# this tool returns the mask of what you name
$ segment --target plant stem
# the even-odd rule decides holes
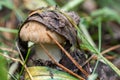
[[[99,18],[98,25],[98,33],[99,39],[98,37],[99,43],[99,47],[98,45],[99,54],[101,51],[101,28],[102,30],[101,23],[101,18]]]

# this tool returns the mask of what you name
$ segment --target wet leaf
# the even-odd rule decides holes
[[[54,69],[46,67],[44,67],[38,66],[40,67],[37,66],[35,67],[30,67],[28,68],[30,72],[33,77],[34,80],[78,80],[78,79],[69,74],[65,72]],[[26,74],[25,73],[25,78],[26,80],[30,80],[28,75]]]

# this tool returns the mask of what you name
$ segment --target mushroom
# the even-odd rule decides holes
[[[36,10],[32,12],[21,26],[19,30],[18,36],[18,40],[17,42],[19,50],[22,53],[24,60],[26,56],[28,51],[28,48],[31,48],[31,54],[30,54],[27,62],[27,66],[47,66],[57,68],[56,64],[54,63],[52,63],[52,61],[45,52],[41,45],[42,44],[56,61],[61,64],[65,67],[80,75],[81,75],[80,71],[67,56],[63,52],[54,41],[50,38],[48,34],[63,46],[63,47],[78,63],[79,64],[84,64],[82,63],[86,60],[85,56],[78,48],[77,31],[75,27],[72,23],[73,21],[77,26],[80,20],[79,16],[77,15],[73,12],[64,12],[62,13],[59,9],[52,7],[54,8],[43,8]],[[30,47],[28,46],[29,42],[35,43],[34,44],[34,45]],[[87,67],[84,68],[87,70]]]
[[[50,58],[46,55],[44,51],[41,47],[40,44],[43,44],[44,46],[57,62],[59,62],[62,57],[61,55],[61,51],[51,38],[49,37],[47,33],[48,33],[57,41],[62,45],[64,46],[67,45],[70,50],[70,48],[71,46],[76,44],[76,30],[70,22],[65,16],[65,15],[59,12],[56,8],[52,7],[49,8],[43,8],[36,10],[31,13],[25,21],[20,28],[18,36],[18,46],[24,58],[25,58],[28,50],[28,43],[30,42],[34,43],[34,46],[30,49],[34,49],[35,52],[30,55],[33,55],[29,57],[28,63],[29,65],[35,62],[32,62],[32,61],[40,59],[47,61],[45,60],[50,60]],[[70,12],[65,14],[68,14],[74,20],[77,25],[79,22],[79,16],[77,15],[73,12]]]
[[[61,59],[61,52],[57,45],[53,42],[53,40],[46,34],[48,33],[56,40],[60,43],[63,44],[65,42],[65,38],[62,36],[53,31],[51,31],[45,27],[46,26],[42,24],[34,21],[31,21],[23,25],[19,33],[21,34],[19,34],[22,41],[30,41],[34,43],[34,48],[36,52],[35,53],[31,58],[34,60],[42,59],[45,60],[50,60],[50,58],[46,55],[44,51],[39,44],[43,44],[48,51],[48,52],[52,53],[51,54],[57,62]]]

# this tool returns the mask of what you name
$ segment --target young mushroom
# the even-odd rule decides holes
[[[56,8],[50,8],[46,9],[42,9],[38,10],[32,12],[26,20],[21,27],[19,31],[18,38],[18,45],[23,56],[25,59],[25,57],[27,53],[28,47],[28,43],[30,42],[34,43],[34,47],[31,48],[33,48],[35,52],[31,54],[32,56],[28,57],[31,59],[27,60],[33,63],[32,61],[41,59],[46,61],[51,59],[46,55],[44,50],[41,48],[40,44],[43,44],[48,51],[53,57],[57,62],[59,62],[62,56],[61,55],[61,51],[51,38],[47,35],[49,34],[57,41],[62,45],[69,44],[69,48],[77,42],[76,39],[76,31],[74,26],[73,28],[73,26],[65,16],[58,11],[57,10]],[[79,17],[73,12],[66,13],[73,18],[76,23],[80,22],[79,21]],[[30,64],[32,63],[27,63]]]
[[[36,52],[32,57],[33,60],[37,59],[35,60],[41,59],[46,60],[50,60],[50,58],[46,55],[44,50],[41,48],[40,44],[43,44],[48,51],[49,52],[53,54],[51,54],[57,62],[61,59],[61,52],[57,45],[55,44],[53,40],[49,37],[47,33],[48,33],[56,40],[60,43],[63,44],[65,42],[65,38],[57,33],[53,31],[51,31],[45,27],[46,26],[42,24],[34,21],[30,21],[32,22],[29,22],[24,25],[23,26],[20,31],[20,35],[19,33],[21,39],[24,41],[30,41],[34,43],[34,48]]]
[[[27,63],[28,66],[34,66],[38,65],[42,63],[43,66],[50,66],[48,65],[44,65],[46,61],[52,62],[51,60],[40,45],[40,44],[44,45],[44,46],[51,55],[56,61],[64,66],[69,69],[76,73],[81,74],[80,71],[63,52],[54,41],[50,37],[48,34],[50,34],[54,40],[55,40],[61,44],[65,50],[69,52],[69,53],[79,64],[83,64],[83,63],[86,59],[84,54],[78,49],[77,31],[76,29],[67,17],[67,16],[74,21],[75,24],[78,25],[80,19],[78,15],[77,15],[73,12],[65,12],[63,13],[56,8],[45,8],[41,9],[34,11],[30,14],[26,20],[20,28],[18,36],[18,41],[17,41],[19,49],[22,54],[25,60],[29,46],[28,48],[29,41],[35,44],[31,47],[29,47],[33,50],[29,56]],[[35,63],[37,60],[38,62],[37,64]],[[41,61],[38,61],[39,59]]]

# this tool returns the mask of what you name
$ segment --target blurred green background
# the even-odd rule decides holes
[[[4,54],[11,57],[18,58],[18,53],[14,52],[13,51],[13,50],[16,51],[16,48],[15,43],[19,27],[24,21],[27,17],[30,12],[36,9],[43,7],[52,6],[56,6],[64,11],[74,11],[81,17],[80,22],[83,27],[82,29],[86,36],[88,36],[89,39],[92,44],[98,48],[101,48],[100,51],[103,51],[115,45],[120,45],[120,11],[119,6],[120,0],[0,0],[0,54],[3,54]],[[0,79],[3,80],[8,80],[7,75],[8,77],[9,72],[8,71],[10,67],[10,65],[13,61],[4,58],[0,55]],[[106,54],[104,56],[112,62],[115,63],[116,59],[118,62],[120,59],[120,48],[116,48],[114,51],[110,51]],[[99,38],[99,31],[98,26],[101,26],[101,38]],[[120,65],[115,65],[119,68],[120,68]],[[101,41],[101,43],[98,42]]]

